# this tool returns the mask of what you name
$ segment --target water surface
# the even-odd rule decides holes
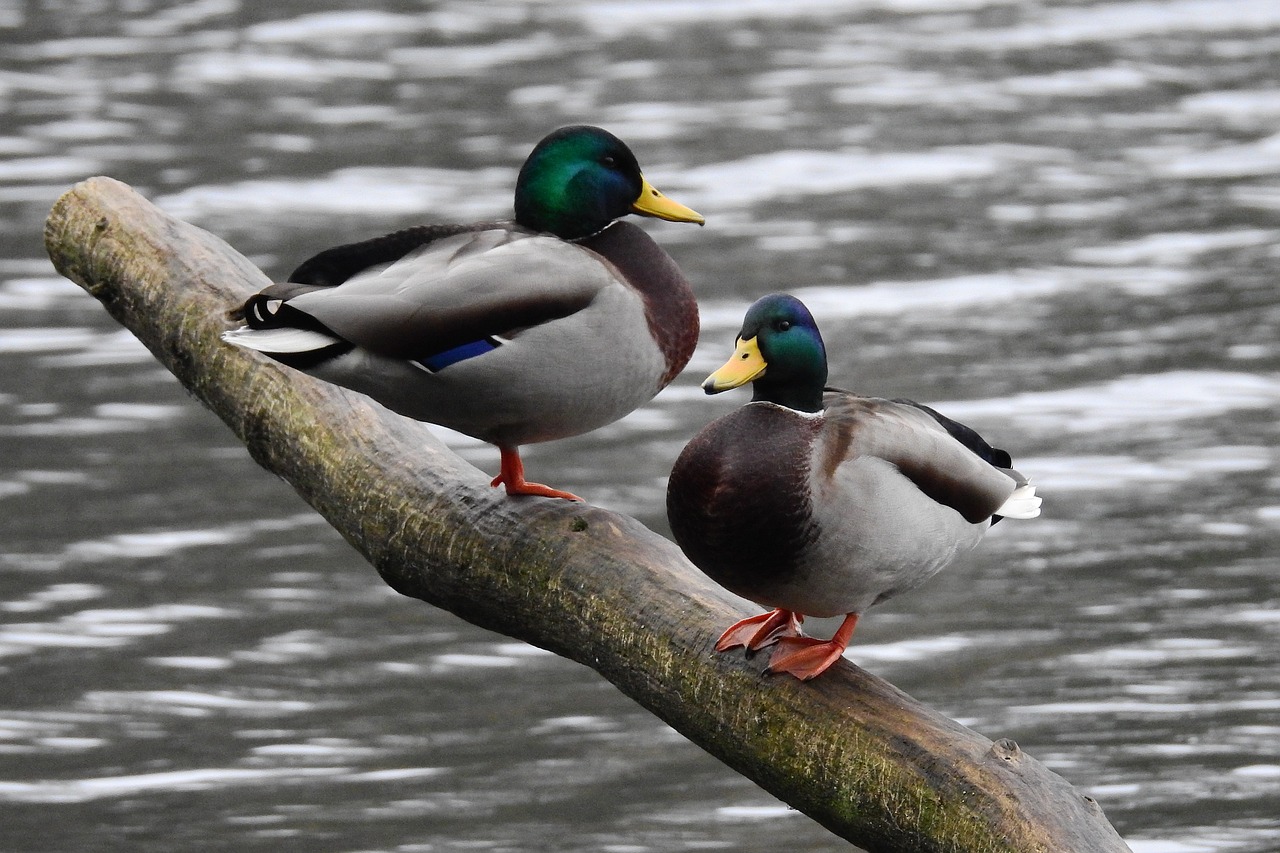
[[[53,274],[40,244],[41,222],[58,193],[85,176],[108,173],[229,242],[277,278],[318,248],[420,222],[507,216],[516,169],[535,140],[561,123],[601,123],[631,142],[653,183],[708,216],[707,228],[644,222],[696,282],[705,337],[688,372],[648,407],[591,436],[528,449],[530,473],[664,531],[665,472],[691,433],[744,397],[704,398],[697,382],[726,356],[746,304],[771,289],[796,291],[819,317],[840,385],[933,403],[1010,450],[1047,499],[1041,520],[998,526],[980,549],[922,589],[870,613],[849,657],[991,738],[1009,737],[1098,800],[1137,853],[1210,853],[1280,849],[1280,449],[1280,7],[1271,0],[1051,0],[796,0],[792,2],[326,3],[156,2],[0,3],[0,360],[0,814],[6,850],[565,850],[832,849],[832,836],[693,747],[590,671],[394,594],[288,487],[254,466],[241,446],[89,298]],[[464,458],[493,473],[497,453],[479,442],[444,436]]]

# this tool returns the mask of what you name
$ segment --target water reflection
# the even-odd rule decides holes
[[[41,221],[58,192],[87,174],[110,173],[227,240],[276,277],[318,248],[420,221],[506,216],[517,163],[552,125],[602,123],[634,144],[656,182],[709,217],[697,234],[646,221],[698,286],[706,335],[688,373],[647,408],[587,437],[529,449],[529,462],[566,487],[663,530],[664,476],[687,436],[741,399],[704,398],[696,381],[724,359],[746,304],[765,291],[793,289],[813,308],[830,341],[833,380],[862,390],[935,402],[1006,445],[1046,494],[1045,516],[1014,531],[997,528],[979,553],[865,620],[850,657],[990,737],[1009,736],[1098,799],[1138,853],[1274,850],[1280,616],[1273,571],[1280,534],[1280,305],[1275,286],[1280,214],[1280,6],[1265,0],[1013,4],[1004,0],[801,0],[789,3],[402,3],[197,3],[0,3],[0,98],[9,121],[0,133],[0,507],[0,678],[0,808],[8,850],[206,846],[418,849],[684,850],[776,846],[829,850],[830,836],[696,750],[587,670],[398,597],[284,486],[268,476],[91,300],[52,274],[39,244]],[[493,454],[468,438],[438,431],[464,459],[489,467]]]

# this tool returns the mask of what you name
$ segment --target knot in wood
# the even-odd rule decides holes
[[[997,757],[1006,761],[1011,762],[1017,761],[1021,756],[1021,750],[1014,740],[1007,738],[1002,738],[993,743],[991,749],[991,753]]]

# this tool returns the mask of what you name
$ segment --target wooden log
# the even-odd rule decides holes
[[[196,396],[231,427],[261,465],[286,480],[373,564],[390,587],[471,621],[588,665],[702,748],[844,838],[870,851],[1102,853],[1129,850],[1094,802],[1007,740],[994,742],[930,710],[884,681],[844,661],[813,682],[763,675],[764,657],[713,653],[712,645],[721,628],[743,615],[736,601],[692,567],[675,546],[628,516],[558,500],[510,499],[416,424],[357,396],[220,341],[225,311],[268,282],[259,270],[215,236],[165,215],[125,185],[99,176],[72,187],[54,206],[45,228],[46,247],[59,272],[86,288]]]

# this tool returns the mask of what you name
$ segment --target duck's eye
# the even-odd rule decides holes
[[[600,162],[604,167],[612,169],[617,165],[615,157],[612,155],[606,155],[601,158]]]
[[[786,320],[780,320],[775,322],[774,327],[777,332],[784,332],[790,329],[792,325],[790,321]]]

